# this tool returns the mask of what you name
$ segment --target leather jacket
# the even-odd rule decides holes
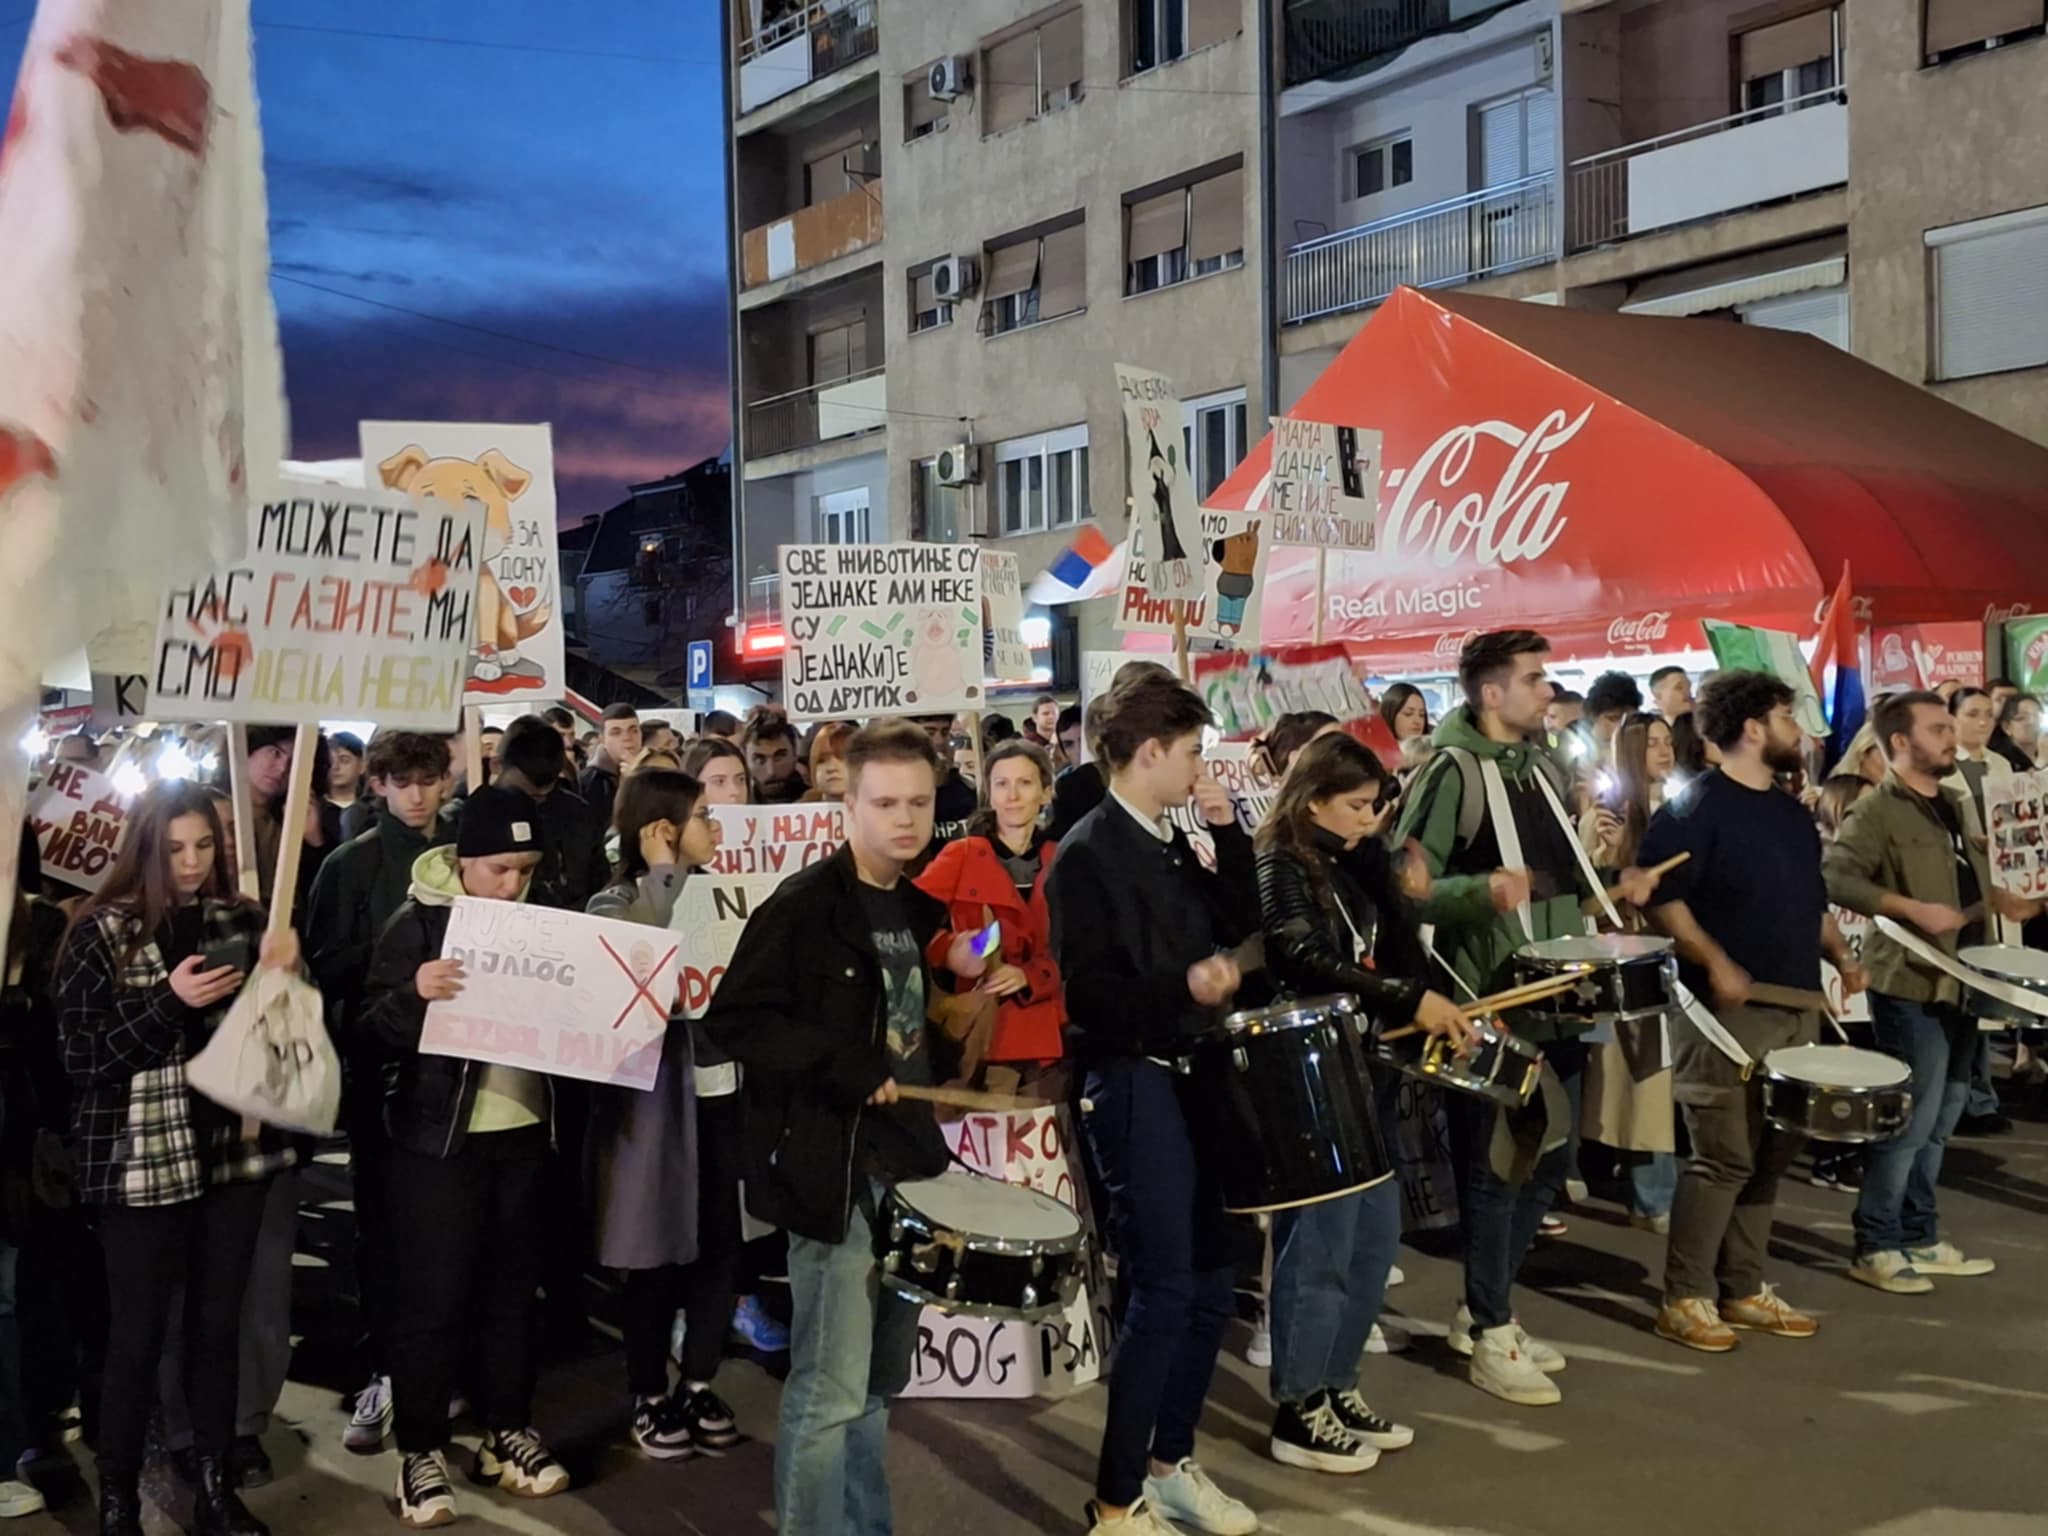
[[[1313,854],[1322,873],[1327,900],[1318,894],[1310,869],[1294,851],[1268,848],[1256,860],[1268,970],[1283,990],[1297,996],[1353,993],[1379,1029],[1407,1025],[1427,985],[1424,958],[1412,913],[1398,892],[1389,855],[1383,846],[1371,840],[1347,852],[1338,839],[1318,829],[1313,835]],[[1369,969],[1354,958],[1362,945],[1375,964]]]

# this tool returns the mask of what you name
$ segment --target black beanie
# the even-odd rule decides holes
[[[471,794],[464,803],[459,822],[456,850],[458,857],[469,858],[542,851],[537,831],[539,807],[528,795],[488,786]]]

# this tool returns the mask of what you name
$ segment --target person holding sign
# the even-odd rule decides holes
[[[1199,1133],[1184,1111],[1180,1078],[1168,1063],[1193,1036],[1213,1027],[1241,984],[1239,966],[1221,951],[1260,930],[1252,851],[1226,792],[1206,773],[1200,748],[1212,715],[1200,698],[1175,679],[1141,676],[1117,686],[1090,708],[1090,728],[1109,775],[1106,797],[1063,840],[1048,883],[1053,948],[1066,989],[1071,1044],[1082,1079],[1085,1142],[1104,1188],[1128,1300],[1110,1377],[1107,1418],[1089,1519],[1095,1536],[1166,1536],[1170,1519],[1215,1536],[1248,1536],[1259,1524],[1251,1509],[1216,1486],[1193,1458],[1195,1433],[1225,1327],[1235,1316],[1233,1238]],[[1166,813],[1193,798],[1215,841],[1216,870],[1207,872]]]
[[[242,1308],[270,1182],[296,1159],[282,1135],[266,1127],[255,1141],[242,1140],[238,1123],[186,1087],[185,1071],[240,990],[262,944],[261,964],[297,967],[297,942],[289,933],[268,941],[261,909],[236,898],[212,798],[196,784],[158,784],[133,806],[126,848],[100,889],[76,913],[64,937],[57,975],[63,1063],[76,1091],[79,1196],[98,1208],[110,1303],[98,1451],[101,1536],[141,1536],[139,1482],[173,1294],[183,1286],[186,1383],[198,1479],[196,1530],[209,1536],[264,1536],[268,1529],[241,1504],[231,1458],[235,1440]]]
[[[873,1224],[883,1188],[894,1181],[938,1175],[951,1156],[928,1104],[901,1099],[897,1084],[930,1085],[948,1076],[938,1059],[945,1044],[925,1030],[931,979],[923,956],[946,918],[945,907],[903,877],[931,839],[938,763],[926,733],[902,720],[882,719],[857,732],[847,751],[846,842],[828,859],[802,868],[752,913],[704,1021],[706,1033],[744,1067],[746,1191],[753,1215],[787,1229],[793,1318],[790,1371],[783,1392],[775,1459],[775,1499],[780,1530],[791,1533],[887,1533],[891,1526],[884,1454],[889,1400],[907,1385],[914,1362],[917,1304],[880,1287]],[[985,973],[971,934],[962,933],[945,956],[946,969],[970,981]]]
[[[456,1517],[445,1457],[449,1405],[459,1370],[466,1365],[474,1403],[487,1432],[477,1452],[474,1479],[524,1497],[545,1497],[568,1487],[569,1475],[530,1426],[541,1233],[548,1228],[544,1183],[552,1105],[550,1078],[527,1071],[419,1051],[429,1003],[461,994],[465,969],[459,959],[441,955],[456,896],[521,902],[543,858],[534,804],[525,793],[488,787],[465,801],[455,846],[430,849],[414,863],[410,895],[378,940],[366,982],[365,1023],[398,1060],[385,1102],[390,1141],[389,1185],[400,1251],[393,1373],[396,1436],[401,1457],[396,1490],[399,1519],[413,1528],[444,1524]],[[487,1342],[481,1351],[467,1348],[473,1336]]]

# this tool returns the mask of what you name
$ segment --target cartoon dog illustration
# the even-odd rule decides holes
[[[1216,621],[1218,630],[1235,635],[1241,631],[1248,599],[1254,590],[1260,520],[1254,519],[1240,532],[1215,541],[1212,547],[1212,558],[1218,563]]]
[[[552,604],[526,588],[509,593],[499,584],[495,562],[512,546],[513,528],[510,505],[528,489],[534,477],[495,448],[472,460],[452,457],[432,458],[419,445],[409,445],[377,466],[385,487],[457,507],[469,498],[481,503],[485,513],[482,562],[478,586],[477,640],[471,667],[471,687],[500,693],[546,678],[543,666],[519,656],[518,645],[546,630],[552,615]]]

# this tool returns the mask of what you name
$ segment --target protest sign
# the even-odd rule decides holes
[[[147,673],[107,673],[95,672],[90,675],[92,701],[91,718],[94,730],[104,732],[122,726],[132,725],[146,718],[149,678]]]
[[[671,929],[681,942],[679,961],[684,1012],[692,1019],[703,1016],[753,912],[790,874],[830,857],[844,839],[844,809],[839,804],[711,807],[722,838],[714,862],[690,875],[671,916]]]
[[[1280,786],[1268,773],[1249,742],[1217,741],[1204,748],[1204,761],[1210,773],[1231,797],[1238,826],[1248,835],[1254,833],[1271,808]],[[1215,868],[1215,838],[1191,798],[1186,804],[1167,808],[1167,819],[1185,832],[1202,867]]]
[[[984,549],[982,563],[982,593],[990,643],[986,659],[988,679],[992,682],[1031,682],[1033,673],[1030,650],[1022,635],[1023,603],[1017,554]]]
[[[672,934],[646,925],[515,903],[462,896],[453,905],[441,957],[460,960],[465,972],[459,997],[429,1003],[419,1051],[646,1091],[655,1083],[672,1003],[677,997],[676,940]]]
[[[559,700],[567,687],[551,432],[549,425],[367,421],[359,424],[363,462],[371,483],[403,496],[457,507],[470,500],[482,508],[480,570],[476,586],[477,619],[464,703],[481,705],[515,699]]]
[[[1210,557],[1197,590],[1187,599],[1186,620],[1188,636],[1252,644],[1258,639],[1269,542],[1263,535],[1264,513],[1200,508],[1197,515],[1201,543]],[[1150,592],[1152,544],[1135,516],[1132,523],[1115,627],[1126,632],[1173,634],[1175,601]]]
[[[983,707],[981,547],[904,541],[892,544],[789,545],[778,548],[781,609],[787,641],[783,659],[783,693],[792,719],[859,718],[891,713],[934,714]]]
[[[1173,381],[1153,371],[1117,364],[1116,375],[1124,409],[1132,556],[1141,546],[1152,555],[1141,572],[1126,577],[1155,598],[1197,600],[1206,591],[1209,556],[1199,520],[1196,495],[1185,444],[1182,408]]]
[[[2004,638],[2006,659],[2005,676],[2018,685],[2023,692],[2038,694],[2048,687],[2048,617],[2015,617],[2004,624]]]
[[[1988,825],[1990,873],[1994,886],[2030,900],[2048,896],[2048,834],[2044,834],[2044,814],[2048,814],[2048,774],[2018,773],[2006,780],[1987,780],[1984,789]]]
[[[1793,715],[1805,733],[1820,739],[1829,735],[1825,710],[1797,636],[1789,632],[1704,619],[1701,624],[1720,670],[1762,671],[1790,687],[1794,695]]]
[[[458,724],[463,677],[477,606],[479,516],[460,502],[411,504],[402,496],[275,479],[262,485],[244,560],[191,585],[176,587],[163,600],[150,680],[148,710],[154,719],[317,724],[324,719],[375,720],[381,728],[448,732]]]
[[[107,776],[78,764],[58,762],[28,804],[27,821],[38,848],[43,876],[96,894],[117,857],[126,832],[127,802]]]
[[[1251,653],[1231,652],[1197,658],[1194,667],[1196,688],[1213,713],[1217,729],[1230,736],[1264,731],[1285,714],[1306,711],[1324,711],[1341,721],[1371,714],[1372,704],[1341,643]]]
[[[1375,546],[1380,479],[1381,434],[1377,431],[1283,416],[1273,418],[1272,470],[1267,508],[1271,521],[1271,538],[1274,545],[1370,552]]]
[[[1985,680],[1985,632],[1982,623],[1967,621],[1894,626],[1874,630],[1871,635],[1871,663],[1868,682],[1872,695],[1890,691],[1931,689],[1950,681],[1981,687]]]

